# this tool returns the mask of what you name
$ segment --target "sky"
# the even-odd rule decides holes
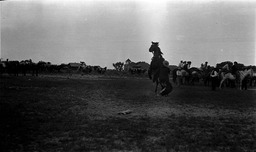
[[[152,54],[148,51],[152,41],[158,41],[164,58],[172,65],[177,65],[181,60],[186,61],[193,61],[191,66],[198,67],[206,61],[211,65],[225,61],[238,62],[247,65],[256,65],[256,33],[255,29],[256,25],[256,1],[252,0],[179,0],[156,0],[152,1],[146,0],[35,0],[9,0],[0,2],[1,15],[0,24],[1,31],[0,56],[2,60],[20,60],[31,59],[35,62],[41,61],[45,61],[57,64],[83,61],[89,65],[99,65],[103,67],[113,68],[112,64],[118,62],[124,62],[128,58],[134,62],[143,61],[150,63]]]

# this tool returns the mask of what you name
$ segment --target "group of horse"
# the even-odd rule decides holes
[[[184,85],[194,85],[195,83],[200,81],[200,79],[203,79],[205,82],[206,84],[208,76],[206,71],[203,71],[198,68],[194,67],[188,69],[186,69],[188,70],[176,68],[172,71],[173,81],[175,83],[177,83],[177,81],[181,81],[180,83]],[[177,73],[177,72],[179,69],[181,74],[180,76],[180,80],[176,79],[178,78]]]
[[[199,83],[202,82],[205,86],[209,86],[212,82],[211,81],[211,74],[214,68],[215,67],[208,66],[207,67],[202,69],[200,68],[193,67],[186,70],[184,69],[176,68],[172,70],[172,75],[173,81],[176,85],[179,80],[180,79],[183,85],[195,85],[195,83]],[[232,71],[226,71],[222,69],[223,68],[218,69],[218,79],[219,84],[218,84],[220,89],[223,88],[224,84],[232,83],[239,88],[242,89],[242,82],[246,80],[246,86],[249,82],[250,86],[256,86],[256,72],[250,67],[243,67],[243,69],[239,69],[235,75],[230,72]],[[148,74],[150,79],[152,79],[155,84],[156,82],[155,92],[157,95],[157,90],[159,83],[162,87],[162,89],[167,86],[165,85],[167,84],[161,84],[161,83],[158,78],[158,74],[162,67],[162,62],[164,61],[163,57],[161,60],[161,58],[157,60],[152,60],[151,64],[151,69],[148,70]],[[177,74],[177,70],[180,70],[181,74],[181,75],[178,80],[177,77],[178,78]],[[172,91],[172,86],[170,88]]]
[[[39,61],[38,63],[32,62],[31,58],[30,60],[26,60],[18,61],[17,60],[11,61],[7,60],[5,61],[1,61],[0,59],[0,74],[4,74],[5,73],[10,75],[17,76],[21,75],[25,76],[29,74],[32,76],[38,76],[39,73],[60,73],[64,71],[64,72],[71,73],[77,73],[88,74],[93,72],[94,71],[99,74],[103,74],[106,72],[107,68],[108,67],[103,68],[99,66],[95,66],[85,65],[80,64],[79,66],[74,69],[73,69],[68,65],[70,64],[63,64],[59,65],[51,64],[48,62]]]
[[[219,74],[220,80],[219,88],[221,88],[223,83],[227,80],[231,81],[232,82],[234,83],[232,84],[238,84],[239,88],[242,90],[243,85],[242,84],[244,80],[247,87],[247,79],[249,79],[249,80],[251,87],[254,80],[254,87],[256,82],[255,80],[256,76],[256,75],[252,68],[248,69],[248,68],[243,69],[245,70],[238,70],[236,74],[233,74],[230,72],[221,71]]]
[[[144,73],[148,70],[144,69],[140,68],[141,67],[135,68],[137,67],[132,67],[131,69],[130,67],[128,71],[132,74],[136,74],[140,75],[141,74],[146,74]]]
[[[211,72],[213,71],[214,67],[209,66],[207,67],[202,69],[200,68],[193,67],[187,70],[175,68],[172,72],[173,78],[173,82],[176,83],[177,83],[177,70],[180,70],[181,72],[181,77],[180,75],[181,83],[184,85],[195,85],[196,81],[198,84],[201,80],[203,82],[205,86],[206,86],[210,85],[211,81]],[[241,90],[242,82],[245,78],[249,78],[248,79],[250,86],[255,86],[256,84],[256,74],[254,70],[252,68],[248,67],[244,67],[243,69],[238,70],[236,74],[232,74],[231,71],[224,71],[223,68],[218,69],[218,76],[219,84],[219,88],[223,88],[223,84],[226,84],[226,86],[231,83],[240,87]]]
[[[7,73],[10,75],[19,76],[17,75],[21,74],[25,76],[29,73],[33,76],[38,76],[38,73],[43,64],[39,63],[35,63],[31,61],[33,60],[25,60],[19,61],[21,62],[14,60],[16,61],[10,61],[6,60],[8,61],[0,61],[0,74]]]
[[[193,67],[186,70],[180,68],[176,68],[172,70],[172,75],[173,81],[176,85],[178,80],[184,85],[195,85],[196,81],[199,84],[201,80],[205,86],[209,86],[212,81],[211,75],[213,70],[214,70],[214,67],[208,66],[204,68],[199,68]],[[235,75],[229,70],[230,71],[225,70],[222,68],[217,69],[218,75],[217,77],[218,81],[219,88],[222,89],[224,85],[232,82],[233,84],[242,90],[243,84],[246,84],[246,90],[247,88],[247,84],[250,83],[250,86],[256,86],[256,73],[251,66],[246,67],[245,65],[242,69],[238,69]],[[162,90],[169,90],[167,94],[171,92],[172,90],[172,86],[167,79],[163,84],[159,79],[159,74],[162,68],[163,68],[163,64],[164,58],[152,58],[151,65],[148,71],[148,75],[150,79],[154,80],[152,82],[156,84],[155,91],[156,95],[157,93],[158,85],[160,84],[162,88]],[[177,76],[177,71],[180,70],[181,75]]]

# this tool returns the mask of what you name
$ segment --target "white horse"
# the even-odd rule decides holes
[[[221,87],[224,81],[227,79],[234,81],[236,80],[236,76],[232,74],[228,71],[230,71],[229,65],[227,64],[225,64],[221,69],[222,72],[220,74],[220,79],[221,79],[219,87],[221,90]]]
[[[254,71],[251,69],[246,69],[242,71],[239,71],[240,85],[240,90],[242,90],[242,81],[243,81],[245,77],[250,76],[248,77],[253,77]]]
[[[253,70],[253,74],[250,80],[250,86],[256,86],[256,72],[254,71]]]
[[[238,77],[239,85],[241,91],[242,89],[242,82],[246,76],[253,76],[253,70],[251,69],[248,70],[246,69],[242,71],[238,71],[239,76]],[[221,81],[219,87],[220,89],[222,85],[225,80],[228,79],[234,81],[236,80],[236,76],[232,75],[234,74],[228,73],[224,74],[224,72],[221,72]]]
[[[226,74],[223,72],[220,73],[221,81],[219,87],[221,90],[221,87],[224,81],[227,79],[234,81],[236,80],[236,78],[233,74],[229,73],[226,73]]]
[[[186,70],[182,69],[181,72],[181,76],[182,84],[186,84],[187,83],[188,85],[189,81],[188,78],[189,80],[189,74]]]

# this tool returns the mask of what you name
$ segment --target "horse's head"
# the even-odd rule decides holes
[[[230,69],[228,63],[226,64],[222,67],[222,70],[229,70]]]
[[[251,77],[253,77],[254,73],[253,69],[251,68],[248,70],[247,71],[248,75]]]

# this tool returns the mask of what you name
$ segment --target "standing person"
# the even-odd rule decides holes
[[[236,82],[239,80],[238,67],[238,63],[235,61],[231,68],[231,72],[234,77],[235,77],[235,81],[231,81],[232,83],[231,82],[231,87],[235,88],[234,87],[236,86]]]
[[[181,72],[181,68],[179,66],[176,72],[177,78],[177,85],[180,86],[181,84],[181,76],[182,76]]]
[[[238,62],[237,64],[236,60],[231,68],[231,72],[235,77],[237,75],[238,67],[237,68],[238,64]]]
[[[186,70],[189,74],[190,76],[191,74],[190,72],[191,64],[193,62],[189,61],[188,61],[186,66]]]
[[[204,65],[205,64],[201,63],[200,70],[203,71],[204,69]]]
[[[188,61],[187,64],[187,69],[189,70],[191,67],[192,62],[190,61]]]
[[[207,60],[204,65],[204,68],[207,69],[208,65],[208,64]]]
[[[187,62],[185,61],[184,60],[181,68],[184,69],[186,69],[187,65]]]
[[[181,60],[178,66],[180,68],[184,67],[183,66],[183,61]]]
[[[242,81],[242,84],[241,89],[243,90],[247,90],[247,86],[248,80],[249,79],[247,75]]]
[[[211,73],[210,78],[211,76],[212,86],[212,90],[215,90],[217,86],[218,76],[217,68],[214,68]]]

